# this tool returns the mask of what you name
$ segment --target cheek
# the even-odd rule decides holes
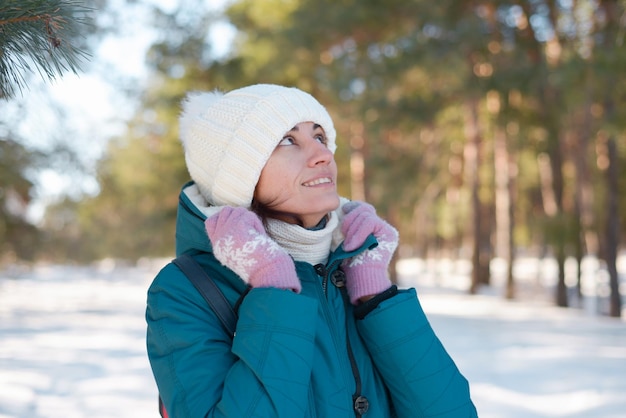
[[[336,179],[338,172],[338,168],[333,154],[333,158],[330,165],[331,169],[333,172]]]
[[[262,203],[269,203],[274,201],[288,191],[288,182],[287,181],[289,177],[288,170],[276,164],[266,165],[262,172],[257,185],[255,195],[258,200]]]

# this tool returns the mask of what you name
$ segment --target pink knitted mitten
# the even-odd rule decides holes
[[[354,257],[345,261],[343,267],[346,274],[346,286],[352,304],[358,304],[361,297],[376,295],[388,289],[392,284],[389,279],[387,270],[393,254],[398,244],[398,231],[376,215],[374,207],[364,202],[353,201],[346,204],[342,208],[346,215],[343,220],[341,228],[345,238],[343,246],[346,251],[352,251],[362,245],[370,234],[374,235],[378,242],[378,246],[370,250],[365,251]]]
[[[215,257],[225,266],[232,270],[253,287],[273,287],[292,290],[298,293],[301,291],[301,283],[296,274],[295,265],[289,254],[267,235],[260,219],[254,212],[242,207],[231,207],[227,206],[205,221],[206,230],[212,244]]]

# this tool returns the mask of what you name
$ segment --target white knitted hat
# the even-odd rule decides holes
[[[329,149],[334,153],[336,132],[331,118],[325,109],[315,98],[299,89],[267,84],[258,84],[231,91],[225,94],[217,91],[189,93],[182,104],[183,108],[180,118],[180,137],[183,144],[188,171],[206,200],[217,207],[225,205],[250,207],[256,185],[262,170],[275,148],[286,133],[300,122],[312,122],[320,125],[326,134]]]

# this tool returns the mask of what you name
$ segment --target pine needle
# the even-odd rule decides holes
[[[90,25],[89,13],[93,10],[84,5],[83,1],[59,0],[40,1],[30,0],[0,0],[0,98],[9,99],[22,92],[27,87],[26,76],[30,73],[38,73],[42,78],[53,81],[69,71],[78,74],[81,61],[90,57],[88,53],[75,46],[78,40],[83,37],[80,31]]]

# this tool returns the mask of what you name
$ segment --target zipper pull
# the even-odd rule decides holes
[[[339,268],[333,272],[331,276],[331,280],[334,285],[338,288],[341,288],[345,286],[346,281],[345,277],[345,273]]]
[[[327,285],[328,281],[327,272],[325,265],[320,263],[314,266],[314,269],[319,276],[322,277],[322,290],[324,294],[325,296],[327,292]]]
[[[314,267],[315,272],[320,276],[323,277],[325,277],[326,273],[325,265],[320,263],[321,264],[316,264]]]

